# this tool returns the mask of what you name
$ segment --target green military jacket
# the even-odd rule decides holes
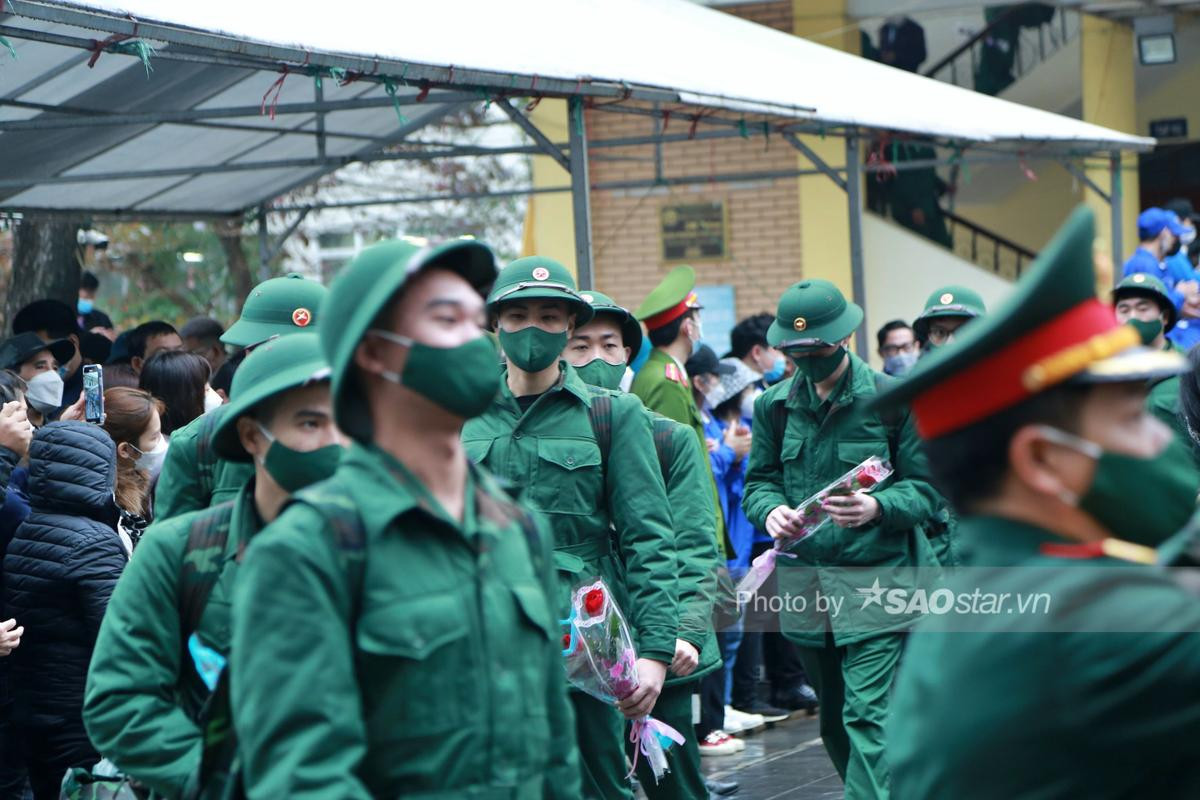
[[[521,500],[545,516],[553,532],[556,564],[561,578],[557,610],[565,617],[569,589],[599,575],[609,584],[632,628],[639,656],[671,663],[679,622],[674,536],[662,474],[656,455],[648,415],[635,397],[611,392],[611,437],[607,464],[602,463],[602,455],[588,412],[594,395],[565,361],[560,361],[561,378],[523,414],[504,378],[497,398],[483,415],[467,422],[461,434],[469,459],[522,489]]]
[[[715,542],[714,511],[707,488],[707,477],[711,474],[706,454],[701,452],[688,426],[652,414],[651,424],[661,461],[667,456],[663,471],[675,539],[676,571],[679,587],[679,638],[691,643],[699,652],[699,666],[687,677],[668,676],[667,685],[693,681],[719,668],[722,662],[712,622],[717,570],[721,564]]]
[[[1153,415],[1166,424],[1180,441],[1190,445],[1191,440],[1180,412],[1180,376],[1170,376],[1152,383],[1147,398],[1147,408]],[[1165,349],[1183,354],[1181,350],[1169,341]]]
[[[695,403],[686,373],[666,352],[654,348],[641,369],[636,373],[630,391],[641,399],[647,408],[667,418],[690,427],[698,440],[702,453],[707,453],[707,443],[704,433],[703,419]],[[731,557],[734,550],[728,538],[715,481],[709,469],[708,482],[711,494],[716,524],[715,538],[725,557]],[[682,382],[671,377],[678,373]]]
[[[1194,798],[1200,796],[1200,763],[1195,756],[1200,734],[1200,604],[1155,567],[1107,558],[1062,558],[1042,548],[1066,543],[1048,532],[1017,521],[988,517],[966,517],[959,523],[967,567],[950,577],[948,586],[958,598],[1010,595],[1006,602],[990,607],[976,603],[971,608],[988,613],[928,615],[909,637],[897,678],[886,736],[895,798],[939,798],[1071,800],[1078,798]]]
[[[212,448],[212,434],[226,406],[220,406],[172,433],[169,446],[155,490],[155,520],[162,521],[190,511],[202,509],[231,500],[254,475],[253,463],[233,462],[218,458]]]
[[[463,521],[452,519],[405,466],[379,449],[356,444],[348,450],[333,478],[302,491],[247,551],[235,589],[232,670],[232,704],[249,797],[291,800],[416,797],[447,800],[463,798],[572,799],[581,796],[573,714],[567,699],[559,631],[547,597],[554,585],[549,531],[517,506],[482,469],[469,468]],[[356,551],[339,546],[333,533],[336,509],[359,522],[365,541]]]
[[[197,721],[208,694],[188,654],[181,618],[181,576],[190,531],[199,518],[217,513],[216,506],[152,525],[144,535],[110,599],[92,657],[84,699],[83,718],[89,737],[98,750],[132,777],[168,798],[180,797],[199,773],[203,736]],[[260,528],[251,482],[236,496],[225,549],[217,561],[221,574],[211,592],[195,632],[202,643],[227,657],[230,647],[230,612],[238,552]]]
[[[780,504],[794,508],[873,455],[891,460],[895,473],[872,494],[881,507],[881,516],[864,526],[847,530],[830,523],[818,532],[786,549],[793,557],[776,561],[780,595],[787,601],[780,616],[781,631],[803,646],[823,646],[828,629],[839,646],[910,625],[913,618],[882,613],[877,606],[860,608],[860,588],[870,586],[876,577],[899,587],[929,576],[909,568],[938,565],[923,528],[945,503],[931,485],[926,461],[907,411],[887,422],[869,406],[877,392],[875,376],[865,362],[850,354],[850,365],[837,389],[822,404],[809,381],[794,376],[771,387],[755,401],[752,441],[742,506],[750,522],[765,531],[768,514]],[[818,596],[843,599],[839,612],[818,606]]]

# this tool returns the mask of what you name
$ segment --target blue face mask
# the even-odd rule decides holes
[[[91,313],[94,309],[94,302],[92,299],[80,298],[77,301],[77,310],[79,314],[84,315]]]
[[[784,356],[780,355],[776,357],[770,370],[762,374],[764,379],[767,384],[773,384],[782,379],[785,373],[786,363]]]

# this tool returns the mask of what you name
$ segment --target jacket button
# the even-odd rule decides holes
[[[566,459],[566,464],[570,466],[574,465],[575,461],[574,457],[569,455]]]
[[[513,439],[518,440],[522,438],[522,433],[520,432],[515,432],[513,435]]]

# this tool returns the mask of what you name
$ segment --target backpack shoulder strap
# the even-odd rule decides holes
[[[664,417],[656,415],[652,419],[652,429],[655,448],[664,482],[668,481],[670,469],[675,455],[675,449],[673,436],[676,423]]]
[[[345,496],[334,492],[323,482],[302,490],[293,497],[291,503],[303,503],[316,511],[329,523],[335,549],[348,577],[352,606],[351,628],[356,623],[361,607],[361,598],[365,569],[366,533],[357,509],[347,501]]]
[[[541,537],[533,515],[519,504],[517,500],[498,483],[494,477],[473,463],[469,465],[475,485],[475,496],[478,513],[482,516],[489,516],[499,524],[516,523],[521,528],[536,574],[541,575],[548,569]]]
[[[202,489],[207,497],[211,497],[214,486],[214,469],[217,458],[212,442],[215,429],[221,413],[217,410],[203,415],[196,442],[196,451],[198,478]]]
[[[179,610],[182,637],[185,642],[198,627],[210,595],[222,571],[224,553],[227,545],[235,501],[229,501],[196,514],[192,520],[181,565]]]
[[[588,407],[588,417],[600,450],[602,470],[607,471],[608,458],[611,447],[612,433],[612,396],[605,390],[590,386],[589,390],[591,403]]]

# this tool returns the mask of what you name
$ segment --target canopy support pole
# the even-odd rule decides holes
[[[833,181],[840,188],[844,191],[848,191],[847,181],[840,176],[836,170],[832,167],[793,133],[785,131],[782,135],[785,140],[801,153],[819,170]]]
[[[1082,170],[1073,164],[1067,161],[1062,161],[1061,163],[1065,170],[1080,182],[1099,196],[1106,202],[1110,203],[1112,202],[1110,194],[1106,192],[1097,184]]]
[[[1110,199],[1112,249],[1111,256],[1115,270],[1122,261],[1124,253],[1122,237],[1123,215],[1123,206],[1121,172],[1121,151],[1113,151],[1110,157]]]
[[[571,179],[577,283],[580,290],[593,289],[593,274],[590,205],[590,188],[583,98],[573,97],[568,100],[569,154],[569,169]]]
[[[263,270],[278,256],[286,242],[308,215],[310,208],[301,208],[295,220],[274,241],[270,241],[266,223],[266,214],[270,212],[266,205],[260,205],[258,221],[259,242],[261,265]]]
[[[852,133],[845,138],[845,154],[846,174],[845,187],[848,205],[851,275],[853,300],[866,310],[866,296],[862,236],[862,174],[859,147],[859,135]],[[867,333],[864,322],[855,332],[855,349],[860,358],[866,360],[869,356]]]
[[[553,159],[566,171],[570,173],[572,169],[567,157],[561,151],[539,128],[520,111],[512,106],[506,98],[500,98],[495,101],[497,106],[519,127],[534,141],[542,152]]]

